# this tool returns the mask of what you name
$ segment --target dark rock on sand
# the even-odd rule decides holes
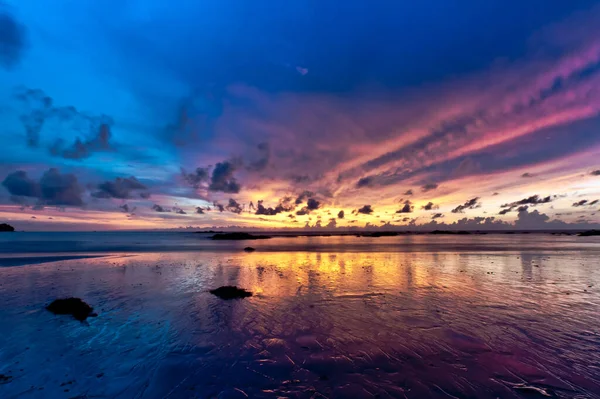
[[[210,293],[220,298],[225,300],[246,298],[252,296],[252,292],[246,291],[245,289],[239,288],[235,286],[223,286],[216,289],[211,290]]]
[[[585,237],[590,236],[600,236],[600,230],[590,230],[588,231],[584,231],[577,235]]]
[[[78,298],[67,298],[54,300],[51,304],[46,307],[47,310],[55,314],[61,315],[65,315],[70,314],[76,319],[80,321],[85,321],[89,317],[93,317],[98,316],[93,312],[93,308],[86,303],[82,300]]]
[[[246,252],[254,252],[256,249],[252,247],[245,247],[244,250]]]
[[[254,235],[247,233],[235,232],[233,233],[224,233],[216,234],[211,238],[214,240],[249,240],[264,239],[268,239],[272,237],[265,235]]]
[[[14,232],[14,227],[8,224],[4,223],[3,223],[1,224],[0,225],[0,232]]]

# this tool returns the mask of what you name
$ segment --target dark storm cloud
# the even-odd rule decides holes
[[[407,200],[404,202],[404,206],[400,209],[395,212],[399,214],[404,213],[412,213],[414,209],[414,207],[411,202],[412,201]]]
[[[344,212],[344,210],[340,210],[338,213],[338,215],[337,215],[339,219],[343,219],[345,215]]]
[[[251,161],[248,166],[248,170],[255,171],[261,171],[265,169],[268,165],[270,160],[270,147],[268,142],[258,143],[257,148],[259,155],[258,159]]]
[[[94,152],[115,150],[110,142],[111,136],[111,128],[114,123],[111,117],[104,115],[92,115],[79,111],[73,106],[56,107],[53,103],[53,99],[41,90],[19,87],[14,94],[15,98],[25,107],[20,119],[25,129],[28,147],[38,147],[40,143],[40,135],[43,128],[49,123],[56,124],[62,136],[65,132],[73,131],[78,134],[83,130],[88,138],[77,137],[72,144],[68,144],[62,139],[57,139],[49,148],[52,155],[69,159],[83,159],[91,156]]]
[[[467,201],[463,204],[458,206],[452,210],[452,213],[464,213],[465,210],[469,209],[473,209],[480,208],[482,204],[478,202],[480,198],[478,196]]]
[[[422,210],[426,210],[428,211],[432,210],[439,209],[439,206],[434,204],[435,203],[429,202],[427,204],[421,207]]]
[[[365,205],[357,210],[356,211],[357,213],[366,214],[368,215],[373,213],[374,210],[373,210],[371,205]]]
[[[5,178],[2,184],[9,192],[13,196],[33,198],[37,199],[39,205],[72,206],[79,206],[83,205],[82,194],[84,190],[79,184],[75,175],[71,174],[61,174],[57,168],[51,168],[42,175],[39,182],[29,178],[25,171],[17,171],[10,174]]]
[[[240,204],[235,200],[231,198],[230,198],[227,205],[225,207],[226,210],[233,213],[239,214],[242,212],[243,208],[241,204]]]
[[[441,213],[437,213],[432,216],[432,220],[434,220],[439,218],[443,218],[445,216]]]
[[[98,198],[109,198],[126,199],[131,198],[134,193],[139,190],[145,190],[148,188],[136,178],[132,176],[131,177],[123,178],[118,177],[113,181],[107,181],[102,183],[97,186],[98,191],[92,193],[91,196]]]
[[[210,192],[211,191],[229,193],[239,193],[241,187],[240,185],[233,176],[233,174],[237,168],[232,162],[228,161],[223,161],[225,162],[217,163],[212,172],[211,181],[209,187]]]
[[[182,177],[191,187],[198,188],[201,184],[209,179],[209,173],[208,168],[202,168],[198,167],[194,172],[190,173],[186,173],[186,172],[182,167],[181,172]]]
[[[423,185],[421,188],[422,192],[428,192],[434,190],[438,188],[438,185],[434,183],[428,183],[430,184]]]
[[[25,29],[14,17],[14,16],[1,8],[3,4],[0,1],[0,65],[5,69],[9,70],[19,64],[26,46]]]

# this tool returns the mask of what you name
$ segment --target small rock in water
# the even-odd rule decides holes
[[[89,317],[93,317],[98,316],[93,312],[93,308],[79,298],[75,298],[71,297],[71,298],[58,299],[54,300],[51,304],[46,307],[47,310],[55,314],[62,315],[70,314],[77,320],[81,321],[85,321]]]
[[[231,299],[237,299],[244,298],[252,296],[252,292],[246,291],[245,289],[239,288],[235,286],[223,286],[216,289],[210,290],[210,293],[222,299],[228,300]]]
[[[245,247],[244,250],[246,252],[252,252],[256,250],[255,248],[251,247]]]
[[[0,384],[5,384],[12,381],[12,376],[4,375],[5,374],[0,374]]]

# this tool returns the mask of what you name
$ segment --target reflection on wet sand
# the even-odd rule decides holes
[[[600,397],[600,335],[600,292],[595,284],[600,276],[596,254],[583,251],[566,255],[559,252],[385,253],[328,253],[292,252],[143,254],[130,257],[76,260],[0,270],[1,319],[0,334],[3,338],[0,373],[13,377],[10,383],[0,385],[1,397],[138,397],[142,398],[243,397],[242,391],[251,397],[388,397],[401,398],[446,397]],[[46,313],[42,305],[59,296],[79,296],[95,307],[99,314],[88,326]],[[207,291],[222,285],[235,285],[253,291],[254,297],[224,302]]]

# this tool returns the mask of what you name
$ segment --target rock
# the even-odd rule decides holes
[[[254,235],[247,233],[237,232],[232,233],[222,233],[216,234],[212,236],[212,240],[249,240],[264,239],[268,239],[272,237],[265,235]]]
[[[12,381],[12,376],[4,375],[5,374],[0,374],[0,384],[4,384],[8,383]]]
[[[0,232],[14,232],[14,227],[8,224],[4,223],[3,223],[1,224],[0,225]]]
[[[70,314],[76,319],[80,321],[85,321],[89,317],[93,317],[98,316],[93,312],[93,308],[79,298],[75,298],[71,297],[71,298],[58,299],[54,300],[51,304],[46,307],[47,310],[55,314],[62,315]]]
[[[589,236],[600,236],[600,230],[588,230],[590,231],[585,231],[578,234],[578,236],[586,237]]]
[[[245,247],[244,250],[246,252],[254,252],[256,249],[252,247]]]
[[[235,299],[239,299],[249,297],[253,295],[252,292],[246,291],[245,289],[239,288],[235,286],[223,286],[216,289],[211,290],[210,293],[222,299],[226,300]]]

